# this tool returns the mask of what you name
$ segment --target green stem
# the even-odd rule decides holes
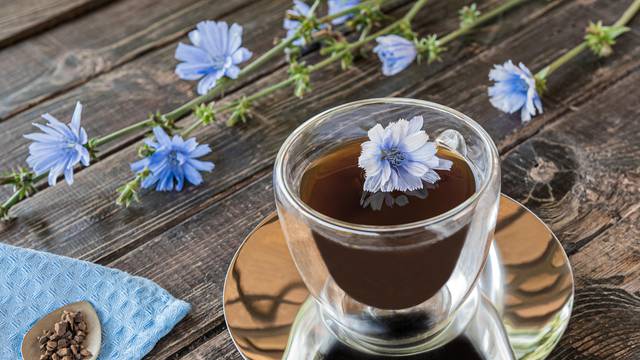
[[[274,47],[247,66],[239,72],[238,79],[242,78],[248,74],[259,68],[276,55],[288,47],[300,36],[301,28],[291,37],[281,41]],[[194,107],[206,102],[209,102],[219,94],[226,84],[222,84],[221,88],[215,87],[207,94],[194,99],[170,113],[166,116],[175,116],[180,115],[180,117],[191,111]],[[324,23],[328,22],[334,19],[359,10],[376,1],[368,1],[331,15],[325,16],[317,21]],[[195,121],[181,133],[183,136],[187,136],[199,126],[199,121]],[[317,0],[311,8],[311,13],[314,12],[319,3]]]
[[[584,41],[556,59],[543,69],[536,73],[536,78],[540,80],[544,80],[548,78],[549,75],[584,51],[588,49],[588,45],[586,41]],[[614,24],[614,26],[626,26],[631,20],[640,10],[640,0],[634,0],[631,5],[627,8],[618,20]],[[622,34],[617,34],[614,38],[620,35]]]
[[[0,185],[4,185],[13,184],[14,178],[15,177],[10,175],[8,176],[4,176],[0,177]]]
[[[614,26],[626,26],[633,17],[637,14],[640,9],[640,0],[635,0],[625,11],[621,17],[614,23]]]
[[[475,28],[494,19],[496,17],[525,2],[530,0],[509,0],[481,15],[473,22],[450,33],[440,39],[439,41],[442,46],[466,34]]]
[[[198,120],[193,122],[186,128],[181,133],[181,135],[183,138],[189,136],[194,130],[198,128],[201,123],[202,122]]]
[[[426,5],[428,0],[418,0],[409,11],[402,19],[396,21],[375,33],[350,44],[341,52],[328,57],[316,64],[309,67],[309,72],[312,73],[321,69],[339,60],[344,52],[352,51],[382,35],[386,34],[394,30],[403,22],[411,22],[419,10]],[[296,81],[292,78],[289,78],[278,83],[272,85],[246,98],[246,100],[253,101],[259,98],[270,94],[276,91],[288,87]],[[198,127],[202,123],[199,119],[195,119],[194,122],[181,133],[183,137],[187,136]],[[215,110],[218,114],[238,106],[239,100],[237,100]]]
[[[0,204],[0,218],[6,218],[8,217],[9,209],[15,205],[21,200],[20,197],[20,191],[15,191],[9,199],[5,201],[1,206]]]
[[[300,35],[302,29],[298,29],[296,33],[289,38],[282,40],[275,46],[250,63],[239,72],[238,77],[234,80],[224,78],[218,81],[217,85],[206,94],[195,98],[162,116],[166,120],[173,121],[177,120],[187,115],[198,105],[209,102],[221,94],[232,84],[236,81],[245,77],[261,67],[291,45]],[[125,135],[148,126],[154,125],[152,120],[145,120],[100,138],[95,142],[95,146],[103,145]],[[329,15],[319,19],[319,22],[328,22],[334,19],[359,10],[377,1],[373,0],[346,9],[335,14]],[[320,2],[316,0],[311,8],[311,13],[314,13]],[[190,133],[192,130],[190,126],[184,133]]]
[[[405,15],[402,20],[408,23],[412,22],[412,21],[417,14],[421,8],[425,6],[428,0],[418,0],[412,7]]]
[[[242,79],[254,71],[262,66],[292,44],[301,34],[302,26],[291,37],[280,41],[278,44],[243,68],[238,74],[237,78],[233,80],[223,78],[211,89],[204,95],[195,98],[172,111],[166,114],[165,117],[171,120],[176,120],[190,113],[198,105],[209,102],[221,94],[233,83],[238,80]],[[316,0],[309,11],[312,15],[319,4],[319,0]]]
[[[224,92],[233,81],[225,78],[223,79],[213,88],[206,94],[193,99],[176,109],[166,114],[165,117],[171,120],[176,120],[186,115],[191,112],[193,108],[203,103],[208,103]],[[302,28],[299,28],[294,35],[286,39],[282,40],[275,46],[245,67],[240,71],[235,81],[243,78],[247,75],[258,69],[277,55],[282,52],[292,44],[301,34]],[[346,9],[337,13],[320,18],[318,22],[324,23],[329,22],[334,19],[362,9],[371,4],[376,3],[376,1],[369,1]],[[316,0],[311,8],[310,13],[313,14],[320,2]]]
[[[372,28],[371,24],[369,24],[363,29],[360,35],[358,40],[362,40],[367,37]]]
[[[559,57],[543,69],[536,74],[536,78],[545,79],[552,73],[569,61],[574,58],[588,48],[586,41],[581,43]]]
[[[183,117],[192,112],[195,107],[201,104],[210,102],[225,91],[230,85],[239,80],[244,78],[251,73],[260,68],[265,64],[287,48],[301,35],[301,27],[294,35],[286,39],[282,40],[275,46],[243,68],[239,73],[237,78],[233,80],[225,78],[219,80],[218,84],[206,94],[195,98],[175,109],[161,116],[170,121],[174,121]],[[103,145],[131,132],[153,125],[153,121],[145,120],[98,139],[95,144],[97,146]],[[351,7],[334,14],[320,18],[318,21],[323,23],[328,22],[337,18],[360,10],[379,1],[371,0]],[[310,13],[313,14],[321,1],[316,0],[311,8]],[[190,134],[195,128],[192,123],[182,134]]]
[[[410,17],[405,16],[403,19],[395,21],[395,22],[375,33],[348,45],[342,52],[326,58],[322,61],[309,67],[310,74],[317,71],[339,60],[343,52],[351,51],[373,40],[379,36],[387,33],[393,30],[404,21],[411,21],[419,9],[425,5],[428,0],[418,0],[410,10],[415,10],[413,15]],[[246,98],[246,100],[253,101],[261,97],[272,93],[276,91],[287,87],[294,83],[294,81],[291,77],[278,83],[272,85]],[[182,132],[182,136],[186,137],[202,123],[198,118],[191,125]],[[231,109],[238,105],[239,101],[234,101],[216,110],[216,112],[220,113]]]
[[[272,85],[261,90],[246,98],[249,101],[253,101],[259,98],[267,95],[272,93],[276,91],[287,87],[294,83],[294,79],[288,77],[288,79]],[[202,123],[200,119],[195,119],[185,130],[181,132],[181,136],[186,137],[190,135],[193,131],[199,127]],[[227,104],[215,110],[217,113],[221,113],[225,111],[230,110],[237,106],[239,102],[239,100]]]
[[[130,133],[153,125],[154,121],[148,118],[147,120],[139,122],[129,126],[116,131],[110,134],[96,139],[94,143],[93,142],[94,146],[100,146],[112,141],[120,137]]]
[[[211,101],[236,81],[243,78],[252,72],[258,69],[292,44],[301,34],[301,27],[294,35],[289,38],[282,40],[275,46],[242,69],[235,80],[227,79],[221,79],[216,86],[206,94],[198,97],[165,114],[159,116],[161,119],[175,121],[183,117],[192,112],[195,107],[203,103]],[[93,145],[97,147],[117,139],[122,136],[150,126],[156,123],[151,119],[146,119],[107,135],[96,139]],[[371,3],[382,2],[383,0],[373,0],[352,7],[332,15],[323,17],[317,21],[322,22],[328,22],[338,17],[360,10]],[[0,213],[8,214],[9,209],[21,200],[19,191],[16,191],[7,201],[0,206]],[[285,84],[276,84],[264,89],[250,97],[249,100],[268,94],[293,83],[287,80]],[[183,132],[187,134],[193,131],[199,125],[198,121],[189,127]],[[33,178],[33,184],[46,178],[47,174],[42,174]],[[313,14],[321,0],[315,0],[311,8],[311,14]],[[237,104],[233,103],[223,108],[228,110]]]
[[[47,178],[48,174],[46,173],[33,177],[32,182],[34,184],[46,178]]]

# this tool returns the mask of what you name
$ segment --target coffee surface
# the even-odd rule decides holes
[[[438,147],[438,157],[454,162],[450,171],[436,170],[441,178],[436,184],[424,183],[424,189],[409,192],[369,193],[363,191],[364,171],[358,167],[358,159],[361,150],[360,146],[367,138],[363,138],[349,143],[336,149],[312,164],[303,175],[300,190],[301,199],[317,211],[332,218],[351,223],[365,225],[396,225],[414,222],[437,216],[450,210],[463,202],[475,192],[475,180],[471,169],[465,160],[455,153],[445,148]]]
[[[352,298],[364,304],[383,309],[403,309],[417,305],[434,296],[448,280],[456,264],[468,232],[468,225],[463,225],[444,238],[434,241],[440,237],[426,230],[396,238],[385,238],[385,246],[353,246],[343,239],[333,239],[314,231],[313,236],[317,247],[334,281]],[[302,200],[316,210],[330,217],[347,222],[368,225],[399,225],[427,219],[444,213],[456,207],[470,197],[475,191],[475,183],[472,170],[463,158],[445,148],[438,148],[438,156],[453,161],[451,171],[437,171],[441,178],[435,185],[426,184],[422,191],[382,193],[368,193],[363,191],[364,171],[357,166],[360,153],[360,144],[367,139],[359,139],[336,149],[314,163],[303,175],[300,192]],[[401,244],[414,244],[411,246],[401,246]],[[396,242],[398,246],[387,246]]]

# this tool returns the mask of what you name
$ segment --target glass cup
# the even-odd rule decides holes
[[[462,113],[438,104],[412,99],[382,98],[354,102],[333,108],[313,117],[295,130],[283,144],[277,156],[274,169],[274,188],[278,213],[291,255],[317,306],[314,310],[327,328],[345,344],[371,353],[397,355],[417,353],[440,346],[458,336],[481,303],[476,286],[488,254],[496,222],[500,190],[500,173],[498,152],[491,138],[481,126]],[[372,226],[344,222],[319,213],[300,199],[300,179],[311,164],[340,145],[367,136],[367,131],[378,123],[384,126],[401,118],[408,119],[419,115],[424,118],[423,130],[440,145],[455,151],[465,159],[474,173],[476,192],[460,205],[438,216],[407,224],[388,226]],[[455,322],[460,331],[451,331]]]

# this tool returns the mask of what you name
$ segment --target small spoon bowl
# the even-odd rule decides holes
[[[91,352],[92,356],[89,360],[94,360],[98,357],[101,345],[101,326],[99,318],[94,308],[89,302],[82,301],[66,305],[51,312],[37,321],[25,335],[22,342],[21,351],[23,360],[39,360],[41,355],[38,337],[42,335],[44,330],[52,330],[55,323],[60,321],[63,311],[81,312],[87,325],[87,335],[83,343],[84,347]]]

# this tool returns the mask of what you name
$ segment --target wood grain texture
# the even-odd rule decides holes
[[[35,131],[32,122],[43,122],[39,115],[48,112],[68,123],[76,101],[81,101],[84,106],[82,125],[91,137],[106,134],[144,119],[157,110],[168,111],[197,96],[195,89],[197,82],[181,80],[173,73],[177,62],[174,58],[176,43],[172,43],[161,48],[52,99],[26,111],[5,122],[0,122],[0,132],[5,134],[0,141],[0,149],[3,149],[3,155],[0,159],[0,169],[8,169],[25,165],[29,140],[25,139],[21,135]],[[272,46],[270,41],[264,41],[264,33],[280,34],[282,15],[289,5],[286,3],[263,0],[255,2],[224,19],[242,23],[244,27],[244,44],[258,55],[268,50]],[[137,133],[121,139],[102,148],[103,153],[108,153],[141,134]],[[199,16],[217,17],[217,7],[209,7],[209,14],[201,12]],[[9,188],[1,188],[0,195],[4,197],[10,193]],[[253,81],[259,73],[241,82],[242,84]],[[257,11],[263,12],[260,18],[254,17]],[[194,23],[182,24],[190,29]]]
[[[640,79],[640,68],[636,68],[632,73],[585,104],[583,108],[567,115],[516,147],[503,157],[503,191],[526,205],[550,225],[562,242],[570,257],[576,278],[576,304],[570,326],[560,345],[552,354],[551,359],[640,359],[640,236],[640,161],[639,123],[640,105],[634,100],[637,96],[628,90]],[[633,136],[620,136],[623,132]]]
[[[222,6],[210,6],[209,1],[204,0],[179,11],[167,6],[173,13],[168,24],[155,25],[141,30],[136,26],[130,32],[123,23],[123,31],[112,35],[108,29],[114,27],[111,22],[96,24],[98,34],[107,32],[106,38],[115,35],[116,42],[92,39],[91,43],[107,43],[103,47],[93,50],[87,50],[87,56],[81,61],[75,51],[66,52],[52,62],[67,64],[70,56],[72,68],[60,70],[59,75],[39,74],[34,84],[29,82],[29,75],[35,71],[33,62],[49,66],[47,54],[42,54],[37,44],[32,57],[26,56],[21,52],[9,54],[6,62],[15,66],[15,71],[9,72],[9,78],[15,74],[15,81],[23,81],[26,73],[25,87],[15,86],[10,79],[6,85],[0,77],[0,102],[5,101],[21,91],[54,92],[54,98],[0,123],[0,132],[9,135],[0,139],[0,148],[5,151],[0,161],[0,169],[23,167],[28,140],[20,135],[33,131],[32,122],[41,120],[39,115],[48,112],[63,119],[72,113],[75,101],[80,100],[85,106],[83,124],[90,136],[100,136],[142,120],[155,111],[168,111],[197,96],[195,91],[197,82],[181,80],[173,73],[177,62],[174,58],[177,37],[186,42],[185,34],[199,20],[210,18],[241,23],[244,29],[243,45],[253,51],[255,58],[272,47],[271,39],[285,35],[282,26],[282,16],[291,5],[286,2],[235,0]],[[229,92],[246,84],[283,65],[286,60],[282,57],[264,67],[237,84],[230,87]],[[71,82],[91,80],[71,90],[57,95],[58,85],[70,84],[67,80]],[[107,153],[120,147],[134,138],[140,138],[138,133],[105,147]],[[95,16],[122,18],[128,11],[126,6],[122,9],[104,9],[115,13]],[[142,56],[119,67],[115,66],[137,57],[139,50],[151,50]],[[141,1],[140,7],[131,11],[144,12],[149,5]],[[219,17],[233,7],[228,4],[234,4],[238,11],[228,15]],[[404,1],[388,1],[390,7],[396,7]],[[0,195],[8,196],[8,189],[0,189]],[[160,48],[149,49],[149,41]],[[159,40],[151,41],[161,34],[165,35]],[[15,58],[20,58],[24,66],[19,65]],[[91,79],[96,74],[105,72],[102,76]],[[0,65],[4,62],[0,52]],[[55,89],[49,88],[48,84],[53,84]],[[152,10],[163,5],[158,3]],[[152,13],[154,21],[158,14]],[[4,90],[8,98],[1,95]],[[157,44],[167,43],[164,47]]]
[[[135,157],[135,149],[130,145],[77,176],[73,189],[63,185],[45,190],[16,208],[17,220],[0,227],[1,241],[91,260],[153,279],[178,297],[195,304],[192,313],[154,349],[149,359],[239,359],[223,326],[221,303],[222,282],[230,259],[245,235],[273,208],[270,173],[273,157],[283,139],[302,121],[321,110],[351,100],[375,96],[400,95],[434,100],[467,112],[486,127],[504,152],[504,191],[529,206],[553,227],[571,256],[578,287],[574,317],[566,336],[551,358],[556,359],[637,359],[640,355],[640,329],[637,324],[640,262],[638,215],[640,172],[637,159],[640,151],[637,93],[632,91],[639,78],[638,52],[640,40],[637,29],[619,39],[614,56],[601,61],[586,53],[551,79],[544,115],[523,126],[515,116],[504,115],[489,106],[486,96],[486,76],[492,64],[511,58],[525,61],[534,69],[580,40],[586,20],[601,18],[610,21],[618,16],[628,1],[532,2],[474,36],[477,45],[465,47],[453,44],[444,61],[433,66],[415,66],[395,77],[381,78],[377,58],[359,59],[355,68],[343,73],[334,68],[313,78],[314,92],[302,100],[295,99],[285,90],[256,103],[254,120],[246,126],[230,129],[216,125],[195,132],[200,141],[212,144],[216,172],[206,177],[208,183],[177,194],[146,193],[143,204],[124,211],[113,205],[113,190],[130,176],[127,162]],[[113,126],[131,112],[141,112],[140,101],[153,105],[181,96],[186,99],[194,87],[176,90],[180,83],[172,75],[171,51],[158,49],[106,75],[89,81],[77,94],[91,97],[94,104],[105,108],[89,121],[89,126]],[[455,19],[443,20],[463,2],[434,1],[431,8],[418,18],[422,34],[455,27]],[[282,69],[247,86],[249,93],[285,76]],[[150,64],[152,71],[140,73],[133,81],[119,88],[113,85],[124,82],[136,64]],[[41,105],[72,103],[73,97],[65,94]],[[144,90],[152,92],[146,100],[130,100],[125,97],[144,97]],[[10,136],[17,137],[21,132],[10,127]],[[314,61],[317,55],[312,53],[307,59]]]
[[[220,326],[223,322],[221,300],[223,284],[229,262],[244,238],[260,220],[275,210],[272,193],[270,172],[266,172],[251,182],[244,184],[241,191],[221,199],[209,208],[130,251],[108,265],[152,279],[178,297],[192,304],[193,308],[189,315],[176,326],[171,334],[161,340],[148,357],[161,359],[190,347],[191,343],[210,332],[221,332]],[[224,352],[235,352],[235,348],[229,346],[229,341],[217,343],[211,350],[206,350],[208,358],[217,358]],[[212,346],[205,341],[204,346]]]
[[[640,164],[636,160],[640,152],[640,142],[635,138],[628,139],[624,144],[619,144],[619,138],[610,136],[624,128],[636,134],[639,126],[636,120],[640,112],[640,104],[632,104],[634,95],[628,91],[630,85],[640,80],[640,70],[635,70],[631,76],[611,86],[582,109],[545,128],[536,136],[520,145],[503,157],[504,192],[527,204],[552,227],[570,253],[577,281],[576,303],[569,329],[550,359],[637,359],[640,354],[640,329],[637,320],[640,310],[640,221],[639,202]],[[584,216],[579,213],[592,214],[594,209],[604,209],[617,216],[608,230],[593,238],[582,251],[571,251],[573,242],[590,236],[588,229],[600,216]],[[192,353],[202,358],[203,352],[213,357],[230,355],[219,337],[207,341]],[[541,182],[557,190],[542,203],[532,202],[528,194],[540,187]],[[537,155],[530,154],[530,144],[562,144],[557,146],[537,146]],[[625,106],[611,107],[605,99],[614,99]],[[568,151],[558,150],[558,146],[573,152],[575,156],[568,155]],[[264,179],[264,187],[270,184],[269,179]],[[229,337],[224,331],[220,336]],[[247,193],[254,193],[249,187]],[[185,221],[190,224],[194,218]]]
[[[4,47],[34,34],[52,27],[65,21],[79,16],[113,0],[2,0],[0,4],[0,48]]]
[[[212,359],[212,356],[217,356],[216,359],[227,360],[242,360],[241,356],[235,348],[229,338],[226,328],[219,332],[212,338],[206,339],[202,345],[189,352],[184,356],[178,358],[186,360],[199,360]]]
[[[370,58],[360,62],[358,67],[342,73],[336,67],[314,77],[315,92],[306,99],[289,102],[287,107],[280,105],[291,98],[289,89],[273,95],[256,104],[254,122],[245,127],[229,129],[223,126],[215,125],[195,133],[200,141],[211,144],[217,168],[214,176],[209,176],[206,185],[188,189],[180,194],[163,194],[147,193],[143,206],[122,211],[113,204],[114,190],[131,176],[127,163],[134,158],[135,148],[130,147],[78,174],[73,189],[63,185],[47,189],[15,208],[16,221],[7,225],[3,236],[6,242],[93,260],[113,258],[215,202],[217,193],[223,193],[256,172],[269,168],[282,141],[297,125],[313,114],[333,105],[358,97],[382,96],[388,93],[390,84],[395,78],[380,78],[378,60]],[[432,19],[444,19],[443,13],[455,11],[461,4],[446,4],[431,8],[430,16],[421,18],[423,32],[430,32],[443,26]],[[246,94],[286,76],[284,69],[246,88]],[[535,15],[543,15],[533,3],[529,9],[520,9]],[[517,18],[502,25],[518,28],[522,24]],[[455,26],[455,20],[451,19],[447,26]],[[422,78],[416,77],[413,83],[420,83]],[[224,101],[230,101],[239,94],[235,94]],[[47,206],[42,207],[33,202],[41,202]],[[455,56],[446,61],[455,62]]]
[[[85,174],[80,173],[72,189],[65,186],[55,187],[37,195],[32,200],[51,191],[58,193],[50,195],[67,202],[45,207],[32,213],[33,206],[26,207],[29,215],[19,213],[16,222],[8,225],[5,242],[18,241],[24,245],[110,264],[157,280],[174,294],[197,304],[193,315],[177,333],[185,335],[162,343],[157,349],[159,359],[169,353],[179,352],[182,347],[217,327],[222,322],[219,296],[221,283],[214,279],[222,279],[227,264],[216,259],[229,258],[244,235],[215,235],[209,238],[198,237],[204,241],[203,246],[211,246],[211,239],[230,239],[226,255],[213,256],[209,251],[207,258],[195,259],[213,270],[212,261],[218,262],[216,275],[198,273],[191,265],[178,267],[189,274],[177,273],[171,283],[164,273],[157,275],[143,273],[151,269],[161,269],[167,266],[146,265],[151,257],[166,261],[169,254],[165,248],[158,248],[159,254],[149,256],[146,250],[139,255],[143,257],[121,266],[119,262],[134,257],[133,253],[150,243],[155,244],[153,236],[165,236],[168,229],[204,209],[215,205],[237,190],[245,187],[246,178],[261,170],[265,177],[262,185],[271,184],[269,175],[272,158],[283,139],[304,117],[282,121],[258,115],[253,124],[245,128],[231,129],[215,126],[198,133],[198,137],[204,141],[214,144],[214,154],[218,167],[216,176],[211,178],[206,187],[191,188],[180,194],[149,194],[143,208],[135,208],[123,211],[112,205],[114,184],[125,181],[129,175],[126,162],[133,157],[133,148],[119,153],[110,160],[98,164]],[[231,204],[225,203],[217,211],[225,214],[222,224],[229,222],[228,214],[238,219],[240,215],[224,210]],[[271,192],[267,190],[261,201],[272,211]],[[431,18],[424,18],[425,30],[436,29],[440,24],[429,22]],[[246,210],[250,219],[257,222],[264,214]],[[177,286],[192,277],[189,287],[180,292]],[[364,64],[370,69],[378,69],[377,61],[369,60]],[[321,109],[324,104],[308,109],[308,116]],[[234,227],[247,232],[254,223]],[[194,288],[208,286],[203,293],[193,294]],[[379,79],[380,92],[386,91],[385,80]],[[187,250],[200,248],[190,243],[182,246]],[[259,88],[272,79],[265,79],[253,86]],[[108,186],[104,181],[107,176],[118,175],[110,179]],[[232,204],[245,204],[249,201],[243,199]],[[289,97],[289,92],[283,92],[277,97]],[[371,85],[367,83],[357,89],[361,91]],[[521,23],[513,21],[510,26],[519,27]],[[454,4],[458,6],[439,11],[451,11],[461,4]],[[284,74],[280,72],[273,78],[281,78]],[[194,259],[190,252],[183,257]],[[209,219],[211,214],[198,219]],[[242,163],[235,159],[248,159]],[[74,208],[71,204],[84,204]],[[84,175],[88,181],[80,180]],[[359,73],[355,68],[351,73]],[[258,208],[253,204],[250,209]]]
[[[144,54],[169,44],[174,47],[177,40],[193,28],[198,21],[209,19],[218,20],[253,2],[248,0],[237,0],[218,2],[213,7],[211,1],[199,0],[122,0],[94,12],[15,45],[0,52],[0,67],[3,75],[0,79],[0,121],[6,120],[17,113],[70,89],[77,87],[89,80],[126,63]],[[267,26],[271,7],[264,6],[265,18],[263,22],[253,21],[260,26]],[[141,67],[150,65],[137,64]]]

